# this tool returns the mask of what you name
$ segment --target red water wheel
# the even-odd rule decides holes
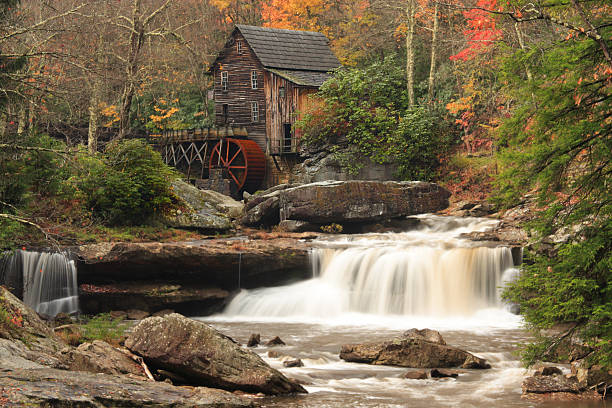
[[[265,154],[255,141],[247,139],[237,139],[227,138],[218,142],[213,149],[210,156],[209,167],[210,170],[221,168],[224,170],[225,176],[229,178],[231,183],[235,186],[237,191],[247,191],[252,192],[258,189],[264,179],[266,164]]]

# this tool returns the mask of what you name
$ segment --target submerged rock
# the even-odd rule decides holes
[[[39,406],[68,407],[133,407],[154,406],[160,408],[221,407],[253,407],[253,402],[225,391],[199,387],[191,388],[177,387],[161,382],[148,382],[115,375],[74,372],[46,368],[25,370],[0,371],[0,403],[7,407]]]
[[[427,379],[428,377],[427,372],[424,370],[413,370],[406,372],[403,376],[403,378],[408,379],[418,380]]]
[[[449,368],[454,367],[487,369],[491,367],[484,359],[477,357],[466,351],[446,345],[440,334],[432,330],[425,329],[421,331],[413,329],[405,333],[405,337],[384,342],[376,343],[351,344],[343,345],[339,357],[345,361],[378,365],[388,365],[417,368]]]
[[[258,334],[252,333],[247,343],[247,347],[255,347],[260,344],[261,341],[260,334]]]
[[[286,344],[280,337],[276,336],[270,340],[266,343],[267,346],[271,346],[286,345]]]
[[[193,385],[200,385],[232,390],[270,394],[283,394],[299,392],[305,393],[304,388],[288,379],[282,374],[269,366],[256,354],[239,346],[236,342],[205,324],[177,314],[172,314],[164,317],[153,317],[143,320],[135,327],[125,343],[126,347],[135,353],[142,356],[149,366],[169,371],[187,379]]]
[[[458,377],[459,373],[455,370],[439,369],[435,368],[430,371],[430,374],[431,378],[454,378]]]
[[[297,358],[293,359],[290,359],[283,361],[283,366],[287,368],[298,367],[303,367],[304,365],[301,359]]]

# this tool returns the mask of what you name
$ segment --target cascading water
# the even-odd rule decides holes
[[[65,253],[53,253],[18,250],[11,255],[5,257],[0,267],[0,281],[16,292],[22,292],[24,303],[42,315],[52,318],[61,313],[74,313],[78,311],[78,298],[77,271],[74,263]]]
[[[469,316],[482,309],[502,307],[498,291],[513,268],[513,260],[510,248],[475,247],[473,242],[458,238],[461,233],[486,230],[496,224],[495,220],[426,216],[420,218],[421,229],[404,233],[372,234],[344,237],[334,240],[316,242],[311,257],[314,279],[287,286],[248,291],[243,291],[236,296],[226,310],[225,315],[273,317],[305,316],[327,318],[349,313],[356,313],[391,316],[398,315],[449,317],[454,316]]]

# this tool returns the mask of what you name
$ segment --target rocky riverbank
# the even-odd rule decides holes
[[[64,407],[81,406],[110,406],[137,407],[148,405],[159,407],[253,407],[253,398],[243,393],[256,392],[273,395],[305,391],[302,387],[267,365],[260,357],[205,324],[174,314],[164,317],[152,317],[141,322],[126,339],[124,348],[117,348],[101,341],[83,344],[76,348],[62,342],[38,316],[4,288],[0,286],[0,354],[2,366],[0,373],[0,405],[10,407],[35,405]],[[242,390],[241,396],[229,391]],[[172,385],[188,383],[189,387]],[[158,383],[155,378],[167,380]]]

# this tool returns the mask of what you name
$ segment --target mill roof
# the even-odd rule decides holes
[[[269,28],[244,25],[237,25],[236,29],[243,35],[251,48],[265,68],[273,68],[287,70],[311,71],[328,72],[338,68],[341,64],[330,48],[328,39],[321,33],[316,32]]]

